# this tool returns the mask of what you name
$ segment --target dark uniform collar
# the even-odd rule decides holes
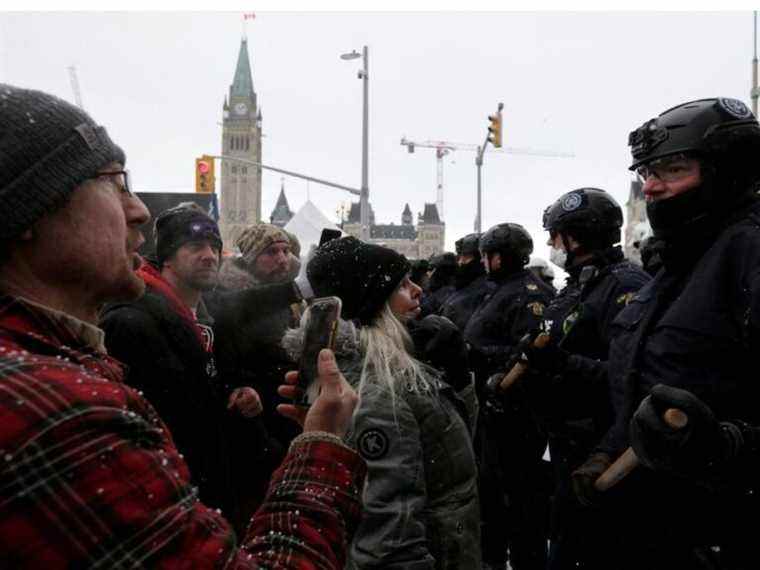
[[[578,283],[582,285],[593,279],[604,268],[622,261],[625,259],[621,246],[614,246],[603,250],[597,251],[593,253],[592,257],[567,270],[569,275],[568,282]]]
[[[498,284],[503,284],[525,275],[529,273],[527,269],[521,268],[518,270],[508,270],[501,268],[499,270],[491,271],[488,275],[489,280]]]

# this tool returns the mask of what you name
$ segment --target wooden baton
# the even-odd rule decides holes
[[[628,447],[621,456],[606,469],[594,483],[596,490],[602,492],[606,491],[617,484],[638,466],[640,461],[631,447]],[[672,428],[678,430],[686,426],[688,422],[688,416],[681,410],[674,408],[670,408],[665,411],[663,417],[664,421]]]
[[[498,385],[498,390],[502,392],[507,391],[529,368],[528,362],[518,361],[506,374]],[[549,343],[550,337],[547,333],[542,333],[537,336],[533,342],[533,346],[537,348],[544,348]]]

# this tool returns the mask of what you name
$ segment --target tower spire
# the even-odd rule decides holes
[[[243,36],[241,43],[235,72],[233,82],[230,89],[230,98],[235,96],[254,97],[254,93],[251,69],[247,46],[247,39]]]

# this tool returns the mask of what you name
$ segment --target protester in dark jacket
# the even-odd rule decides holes
[[[297,239],[278,227],[268,224],[256,224],[246,229],[236,242],[242,254],[240,258],[229,258],[222,263],[218,288],[203,295],[210,313],[214,317],[215,352],[220,375],[232,388],[252,385],[261,399],[263,412],[256,420],[256,440],[261,442],[258,455],[235,455],[232,459],[233,478],[240,497],[239,509],[242,514],[237,520],[243,524],[264,498],[269,478],[283,458],[291,441],[298,433],[297,426],[276,412],[277,406],[285,401],[277,392],[282,376],[295,367],[279,345],[287,326],[295,325],[300,315],[301,299],[293,284],[301,263],[293,252],[301,251]],[[235,448],[250,445],[251,433],[240,425],[231,425],[228,437],[229,443]],[[240,419],[232,419],[233,424],[245,423]],[[265,300],[260,297],[268,289]]]
[[[137,272],[147,285],[146,294],[135,302],[111,304],[103,313],[100,324],[106,333],[106,345],[110,354],[129,365],[127,382],[144,393],[172,429],[178,448],[184,453],[196,480],[202,500],[221,509],[235,519],[239,497],[232,482],[231,451],[228,447],[227,415],[255,416],[261,412],[261,400],[253,388],[226,385],[215,364],[213,323],[205,309],[200,293],[215,286],[222,243],[216,223],[204,213],[190,208],[176,208],[162,213],[156,221],[157,267],[146,262]]]
[[[216,323],[215,330],[218,348],[217,357],[220,374],[235,381],[240,386],[253,386],[261,398],[264,409],[262,419],[276,449],[275,454],[284,452],[297,431],[292,424],[276,413],[276,406],[284,401],[277,393],[277,387],[285,372],[294,368],[294,364],[281,347],[281,340],[288,327],[295,326],[300,320],[302,304],[287,295],[270,304],[239,302],[211,303],[211,311]],[[298,261],[292,253],[290,236],[279,227],[268,224],[255,224],[246,229],[236,241],[242,255],[238,264],[251,279],[247,288],[280,285],[292,287],[298,271]]]

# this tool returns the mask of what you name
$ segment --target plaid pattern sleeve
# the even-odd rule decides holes
[[[51,347],[43,334],[31,332],[20,340],[18,335],[6,335],[0,318],[0,544],[0,568],[341,568],[347,544],[359,514],[359,491],[364,475],[363,461],[350,450],[329,442],[311,442],[295,447],[273,479],[267,501],[253,519],[242,546],[220,513],[199,503],[186,466],[156,412],[138,393],[120,382],[121,369],[114,360],[95,353],[78,352],[66,346]]]

